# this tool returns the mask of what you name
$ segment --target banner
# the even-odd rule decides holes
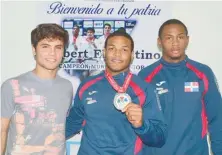
[[[163,21],[171,18],[170,5],[172,3],[166,2],[130,2],[126,3],[112,2],[102,2],[57,2],[47,3],[46,12],[45,10],[46,16],[56,17],[60,23],[69,33],[70,41],[69,46],[64,55],[64,61],[60,66],[59,75],[71,80],[75,88],[77,81],[81,81],[89,76],[96,75],[105,69],[105,64],[103,58],[103,50],[106,37],[111,33],[121,28],[123,28],[131,35],[134,40],[135,47],[134,48],[134,60],[131,66],[131,70],[133,73],[137,73],[146,66],[161,58],[161,53],[157,46],[156,39],[158,36],[158,30]],[[67,155],[72,155],[77,154],[81,140],[82,132],[67,141]]]

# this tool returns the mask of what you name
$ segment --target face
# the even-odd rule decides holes
[[[93,38],[94,36],[94,32],[90,30],[88,30],[87,33],[87,37],[89,38]]]
[[[107,25],[105,25],[104,29],[104,33],[107,34],[109,34],[111,30],[111,27]]]
[[[53,71],[57,70],[58,67],[61,62],[61,61],[63,57],[64,49],[64,45],[63,41],[62,41],[58,39],[43,39],[39,41],[35,49],[33,46],[33,53],[35,57],[37,66],[40,69],[45,70],[49,70]]]
[[[79,34],[79,28],[78,27],[74,27],[72,33],[73,31],[74,36],[76,34]]]
[[[186,34],[185,30],[183,26],[179,24],[169,24],[171,25],[166,25],[163,29],[162,33],[160,38],[158,38],[158,43],[159,45],[162,49],[163,55],[163,59],[167,61],[168,62],[177,62],[182,61],[185,57],[185,51],[187,46],[189,42],[189,38]]]
[[[125,71],[129,69],[131,62],[133,59],[133,53],[131,47],[131,42],[128,38],[121,36],[115,36],[108,39],[107,46],[104,50],[104,57],[106,65],[106,69],[113,75],[115,75]]]

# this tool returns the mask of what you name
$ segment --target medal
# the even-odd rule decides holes
[[[118,93],[117,92],[114,98],[113,103],[116,108],[116,109],[120,110],[124,109],[124,107],[132,101],[130,96],[126,93],[125,93],[128,87],[132,77],[132,73],[129,72],[125,79],[123,86],[121,87],[117,84],[110,73],[108,73],[105,69],[105,75],[108,81],[111,85]]]
[[[131,102],[131,97],[126,93],[116,93],[115,97],[114,98],[114,107],[115,105],[116,109],[121,110],[123,110],[125,106]]]

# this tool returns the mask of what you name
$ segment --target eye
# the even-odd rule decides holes
[[[109,51],[113,51],[115,49],[113,47],[109,47],[108,50]]]
[[[61,50],[62,48],[62,46],[58,46],[55,48]]]
[[[185,36],[179,36],[179,39],[184,39]]]
[[[127,52],[129,50],[127,49],[123,49],[124,52]]]
[[[48,46],[47,45],[43,45],[42,48],[48,48]]]
[[[168,37],[167,35],[166,40],[171,40],[173,38],[169,36]]]

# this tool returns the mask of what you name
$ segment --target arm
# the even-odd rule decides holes
[[[6,144],[7,140],[8,131],[10,120],[10,119],[5,118],[1,118],[1,155],[4,155],[5,153]]]
[[[8,133],[8,130],[12,114],[13,114],[15,104],[14,103],[13,95],[12,90],[9,79],[8,81],[4,82],[1,87],[1,155],[4,155],[6,150],[6,145]]]
[[[143,107],[143,123],[141,127],[140,128],[136,128],[135,131],[140,137],[143,142],[149,146],[158,147],[162,147],[165,143],[166,138],[167,126],[165,122],[164,121],[163,114],[161,110],[161,106],[160,103],[159,98],[153,87],[150,86],[152,85],[148,85],[149,89],[148,87],[147,92],[146,100]]]
[[[74,101],[74,105],[70,108],[68,116],[66,119],[66,128],[65,135],[66,139],[72,138],[71,137],[75,134],[76,134],[81,130],[84,118],[84,107],[82,103],[80,98],[79,97],[79,88],[77,92],[78,93],[76,93]]]
[[[156,147],[161,147],[165,144],[166,134],[166,129],[167,125],[164,122],[163,116],[160,105],[159,100],[159,99],[152,86],[148,84],[146,84],[150,87],[147,90],[146,94],[147,94],[146,100],[142,108],[139,105],[131,103],[126,106],[122,112],[126,112],[127,119],[128,119],[134,129],[135,133],[139,136],[143,143],[149,146]]]
[[[209,84],[208,91],[205,96],[204,99],[204,100],[206,107],[206,111],[208,119],[208,130],[210,135],[212,151],[214,155],[221,155],[222,153],[222,102],[221,95],[218,88],[216,81],[216,79],[211,69],[209,69],[207,76]]]

